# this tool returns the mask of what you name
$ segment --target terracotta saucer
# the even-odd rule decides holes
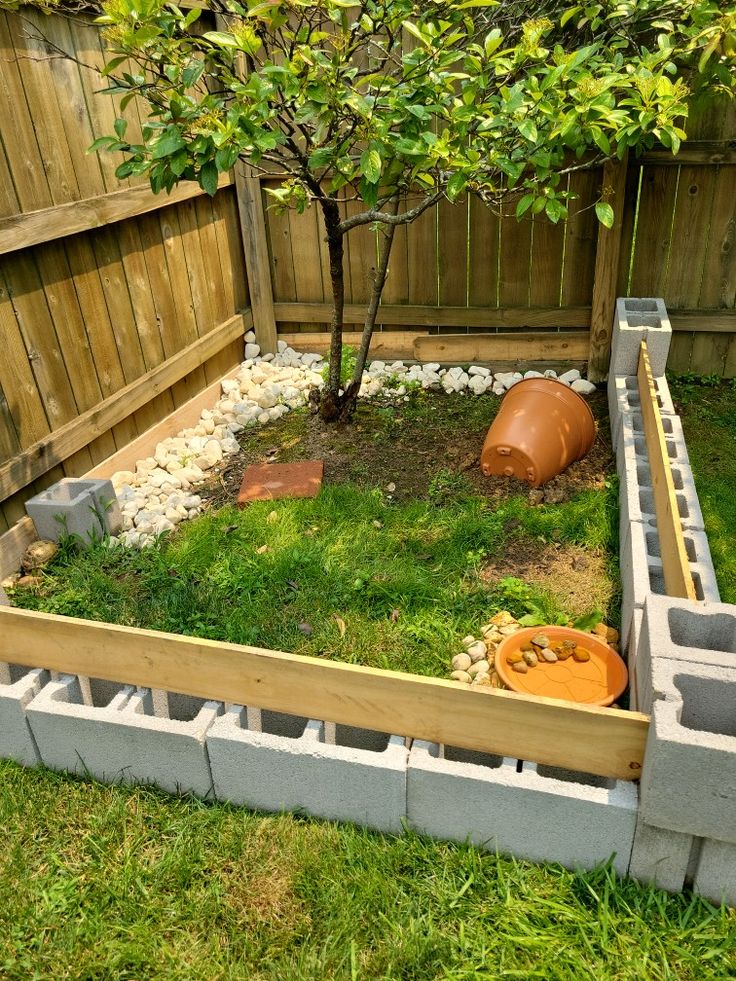
[[[540,626],[523,629],[507,637],[498,645],[495,655],[495,668],[503,683],[512,691],[600,706],[609,706],[625,691],[629,679],[625,662],[605,641],[591,634],[570,628],[553,626]],[[506,658],[538,633],[546,634],[552,643],[571,639],[590,652],[590,661],[578,662],[571,657],[566,660],[552,663],[541,661],[525,673],[514,672]]]

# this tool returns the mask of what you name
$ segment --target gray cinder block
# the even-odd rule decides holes
[[[649,826],[641,817],[637,822],[628,874],[633,878],[673,893],[680,892],[684,885],[694,841],[692,835]]]
[[[622,590],[621,635],[627,638],[631,628],[634,609],[643,609],[644,601],[649,593],[662,595],[666,593],[661,553],[661,545],[656,524],[643,524],[639,522],[630,522],[620,548],[620,566]],[[697,600],[719,602],[720,596],[707,538],[703,531],[687,530],[682,533]]]
[[[57,541],[65,534],[76,535],[86,544],[107,534],[116,534],[122,523],[121,513],[112,483],[108,480],[64,478],[26,502],[26,511],[33,521],[39,538]]]
[[[637,375],[623,376],[610,373],[608,378],[607,389],[612,445],[616,448],[618,433],[622,416],[634,412],[639,412],[641,402]],[[667,382],[666,377],[663,375],[655,379],[658,406],[662,417],[676,414]]]
[[[172,793],[192,793],[203,798],[210,794],[212,785],[205,740],[207,730],[221,709],[219,703],[169,693],[169,718],[155,717],[150,691],[91,679],[89,683],[93,704],[87,704],[78,678],[66,675],[57,682],[50,682],[28,706],[28,716],[43,763],[52,769],[92,775],[101,781],[127,783],[152,783]]]
[[[620,512],[620,541],[625,542],[629,522],[635,521],[652,524],[656,523],[654,493],[644,434],[636,430],[636,414],[623,416],[618,438],[617,465],[620,481],[619,490]],[[674,417],[664,417],[665,430],[670,432],[666,438],[677,505],[682,528],[703,531],[704,521],[679,419]]]
[[[653,668],[655,661],[682,662],[686,665],[712,665],[727,668],[736,668],[736,606],[713,602],[694,603],[688,600],[652,594],[644,600],[642,623],[637,654],[637,682],[639,706],[642,711],[648,712],[657,696],[653,681]]]
[[[672,337],[672,330],[665,304],[661,298],[617,298],[614,316],[611,359],[609,373],[626,376],[636,375],[638,366],[641,340],[646,340],[652,372],[655,377],[664,375]]]
[[[635,785],[524,762],[522,772],[517,772],[517,762],[495,756],[414,740],[409,757],[407,807],[408,824],[417,831],[436,838],[470,842],[476,845],[536,861],[555,861],[569,868],[591,868],[615,855],[614,866],[623,875],[628,868],[637,812]]]
[[[35,766],[41,761],[26,715],[26,707],[45,685],[48,678],[47,672],[39,669],[30,669],[13,664],[0,663],[0,758],[11,759],[25,766]]]
[[[346,821],[388,832],[401,833],[406,813],[406,776],[408,753],[403,738],[337,724],[326,736],[335,743],[326,741],[325,725],[320,722],[274,712],[233,707],[209,729],[207,741],[216,798],[268,811],[302,810],[317,817]]]
[[[716,904],[724,903],[729,906],[736,907],[736,845],[707,839],[702,842],[697,868],[693,881],[694,891]]]
[[[736,666],[728,668],[656,657],[651,668],[653,699],[650,724],[640,785],[640,813],[643,820],[652,826],[732,843],[736,842],[736,674]]]

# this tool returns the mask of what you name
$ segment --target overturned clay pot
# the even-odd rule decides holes
[[[485,439],[480,461],[483,474],[515,477],[537,487],[561,473],[572,463],[584,457],[592,447],[596,433],[594,417],[586,401],[565,384],[550,378],[529,378],[514,385],[507,393]]]

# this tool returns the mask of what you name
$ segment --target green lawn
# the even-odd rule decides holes
[[[478,978],[615,979],[719,981],[736,973],[736,915],[689,896],[674,897],[615,878],[607,869],[578,875],[553,866],[536,866],[461,846],[431,842],[412,835],[395,838],[293,816],[263,816],[243,810],[172,798],[150,790],[113,788],[1,763],[0,820],[3,830],[0,885],[0,975],[10,979],[235,979],[289,981],[320,979],[474,979]]]
[[[671,896],[618,878],[607,868],[582,875],[411,836],[395,838],[293,815],[273,816],[173,797],[144,788],[122,789],[1,763],[0,824],[4,831],[0,885],[0,977],[17,978],[355,979],[516,978],[574,979],[722,979],[736,976],[736,915],[691,896]],[[516,578],[488,579],[483,570],[499,553],[531,555],[566,544],[602,554],[611,601],[606,613],[615,620],[616,481],[574,493],[565,503],[529,508],[524,497],[482,498],[460,472],[443,468],[420,493],[390,495],[359,458],[343,468],[357,483],[331,483],[317,500],[215,510],[182,528],[172,539],[144,552],[64,550],[39,589],[19,592],[15,600],[23,606],[440,675],[456,642],[501,607],[548,616],[585,614],[587,608],[565,609],[554,590],[526,585]],[[254,441],[277,440],[278,427],[251,436]],[[417,403],[418,426],[428,423],[428,403]],[[396,425],[390,416],[389,436],[381,454],[397,442]],[[303,421],[292,418],[283,432],[302,434]]]
[[[736,385],[734,381],[706,384],[692,378],[680,377],[670,379],[672,395],[681,414],[691,463],[695,477],[699,499],[703,513],[722,600],[729,603],[736,603],[736,549],[733,544],[736,533]]]

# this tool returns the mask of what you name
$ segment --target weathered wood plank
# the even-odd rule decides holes
[[[587,328],[590,321],[590,307],[500,308],[439,307],[408,304],[381,304],[377,320],[384,325],[401,326],[490,328],[550,327]],[[296,323],[306,321],[326,324],[330,322],[331,308],[330,304],[274,303],[274,310],[277,322]],[[359,304],[347,304],[344,313],[344,324],[363,324],[365,316],[365,308]]]
[[[267,238],[260,180],[249,175],[242,164],[238,164],[235,169],[236,189],[249,292],[256,339],[264,353],[274,353],[277,349],[277,340]]]
[[[447,362],[492,362],[499,361],[518,362],[551,360],[572,361],[584,360],[588,352],[589,332],[536,333],[502,334],[435,335],[417,338],[414,347],[417,360]]]
[[[236,315],[165,362],[88,411],[83,413],[37,442],[0,467],[0,501],[20,489],[81,448],[147,403],[243,333],[243,316]]]
[[[476,691],[449,681],[231,644],[4,607],[0,609],[0,631],[13,662],[207,698],[243,704],[407,736],[629,781],[640,776],[649,719],[638,713],[594,707],[494,690]]]
[[[155,195],[146,185],[127,188],[98,196],[7,217],[0,219],[0,255],[5,254],[45,242],[101,227],[200,196],[206,193],[194,182],[187,182],[175,187],[168,196],[163,194]],[[218,188],[228,187],[233,181],[231,174],[221,174]]]

